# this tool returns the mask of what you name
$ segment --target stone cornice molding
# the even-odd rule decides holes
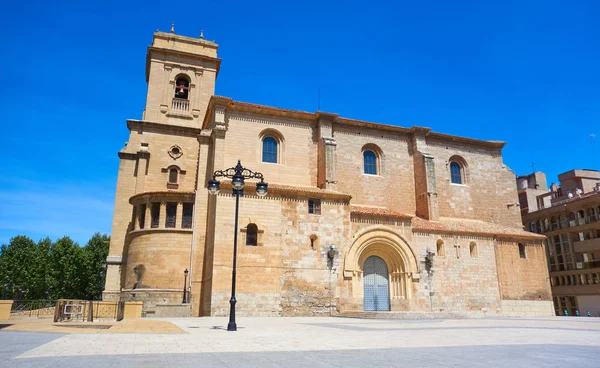
[[[194,200],[195,192],[179,191],[155,191],[151,192],[145,192],[133,195],[129,200],[130,204],[158,201],[173,199],[183,202],[193,202]]]
[[[376,123],[340,117],[335,113],[318,112],[314,113],[295,110],[284,109],[262,105],[235,101],[230,98],[221,96],[212,96],[202,125],[203,130],[208,128],[212,122],[214,106],[223,106],[226,110],[247,112],[255,114],[301,120],[306,120],[317,124],[320,119],[332,121],[334,123],[349,126],[406,134],[411,136],[418,135],[441,140],[461,143],[466,145],[483,147],[488,148],[500,149],[504,147],[507,142],[497,141],[486,141],[432,132],[430,128],[417,126],[409,128],[387,125]]]
[[[274,184],[269,184],[267,197],[275,195],[289,195],[313,198],[318,199],[323,199],[334,200],[349,203],[352,197],[351,195],[333,191],[320,189],[316,187],[305,187]],[[256,188],[256,183],[252,182],[245,182],[244,192],[249,192],[254,193]],[[221,189],[231,189],[231,181],[225,181],[221,182]]]
[[[137,131],[150,131],[169,134],[191,136],[195,137],[199,135],[202,129],[197,128],[187,127],[168,124],[156,123],[147,121],[137,120],[131,120],[127,120],[127,126],[130,131],[136,130]]]

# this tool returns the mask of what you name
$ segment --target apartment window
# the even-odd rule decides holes
[[[526,250],[524,245],[520,243],[518,244],[519,254],[519,255],[521,259],[526,259]]]
[[[151,204],[151,228],[157,228],[159,227],[160,207],[160,203],[156,202]]]
[[[140,205],[139,220],[139,229],[144,229],[146,212],[146,204],[142,204]]]
[[[556,230],[558,229],[558,225],[557,218],[553,216],[551,219],[551,228],[552,230]]]
[[[308,202],[308,210],[309,214],[321,215],[321,200],[319,199],[309,199]]]
[[[568,214],[568,223],[569,227],[573,227],[577,225],[575,217],[575,214],[571,212],[571,213]]]
[[[165,227],[168,228],[175,228],[176,226],[176,221],[177,203],[167,203],[166,208],[166,216]]]
[[[182,224],[182,228],[187,229],[192,228],[193,210],[193,203],[184,203],[183,205]]]
[[[257,246],[258,234],[258,228],[256,224],[252,223],[251,223],[247,225],[246,230],[246,245],[249,246]]]

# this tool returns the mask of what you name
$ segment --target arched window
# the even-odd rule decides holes
[[[318,242],[318,238],[315,234],[311,234],[309,238],[310,242],[310,246],[311,250],[315,250],[318,249],[319,245]]]
[[[526,259],[526,250],[524,245],[520,243],[518,243],[519,257],[523,259]]]
[[[554,215],[552,218],[551,216],[551,229],[553,230],[557,230],[558,228],[558,224],[557,219]]]
[[[577,225],[575,217],[575,214],[572,212],[571,211],[568,215],[568,223],[569,227],[573,227]]]
[[[190,83],[188,79],[184,77],[178,77],[176,80],[174,97],[177,98],[184,99],[188,100],[189,91],[189,87]]]
[[[566,215],[565,217],[564,213],[561,213],[559,217],[559,225],[561,229],[569,227],[568,226],[566,220]]]
[[[277,163],[278,153],[277,155],[278,143],[275,138],[267,136],[263,140],[263,152],[262,161],[266,163]]]
[[[577,213],[578,223],[580,225],[582,225],[586,223],[585,212],[583,210],[579,210]]]
[[[529,230],[530,232],[534,232],[536,231],[535,227],[535,223],[534,221],[530,221],[529,226]]]
[[[475,242],[471,242],[469,247],[470,251],[470,256],[475,258],[478,257],[478,251],[477,244]]]
[[[257,246],[258,242],[258,228],[256,224],[252,223],[251,223],[247,225],[246,230],[246,245],[249,246]]]
[[[453,161],[453,162],[450,163],[451,183],[456,184],[463,184],[462,175],[462,169],[459,163]]]
[[[445,256],[445,248],[443,240],[439,239],[436,244],[436,255],[439,256]]]
[[[550,230],[550,223],[548,219],[549,218],[545,218],[543,221],[543,226],[544,232],[546,232]]]
[[[588,208],[587,211],[588,220],[589,222],[593,222],[597,221],[596,216],[596,214],[594,208]]]
[[[173,168],[172,167],[169,171],[169,177],[168,182],[171,184],[176,184],[178,180],[178,173],[177,169]]]
[[[367,174],[372,175],[376,175],[378,174],[377,165],[377,155],[371,150],[367,150],[363,152],[364,162],[364,173]]]

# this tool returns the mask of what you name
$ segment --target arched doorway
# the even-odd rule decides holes
[[[366,260],[363,267],[364,302],[364,311],[390,311],[388,268],[384,260],[376,256],[369,256]]]

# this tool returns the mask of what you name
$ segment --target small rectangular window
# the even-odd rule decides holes
[[[144,229],[145,222],[146,208],[146,204],[142,204],[140,205],[139,220],[139,229]]]
[[[159,227],[160,207],[160,203],[152,203],[151,212],[151,228],[157,228]]]
[[[191,203],[184,203],[183,206],[183,210],[182,227],[187,229],[192,228],[193,208],[193,204]]]
[[[175,228],[176,223],[176,219],[177,203],[167,203],[166,212],[166,220],[165,227],[168,228]]]
[[[308,210],[309,214],[313,214],[320,215],[321,213],[321,200],[319,199],[309,199],[308,202]]]
[[[525,259],[526,259],[526,250],[524,245],[519,243],[518,245],[519,249],[519,254],[520,258]]]

